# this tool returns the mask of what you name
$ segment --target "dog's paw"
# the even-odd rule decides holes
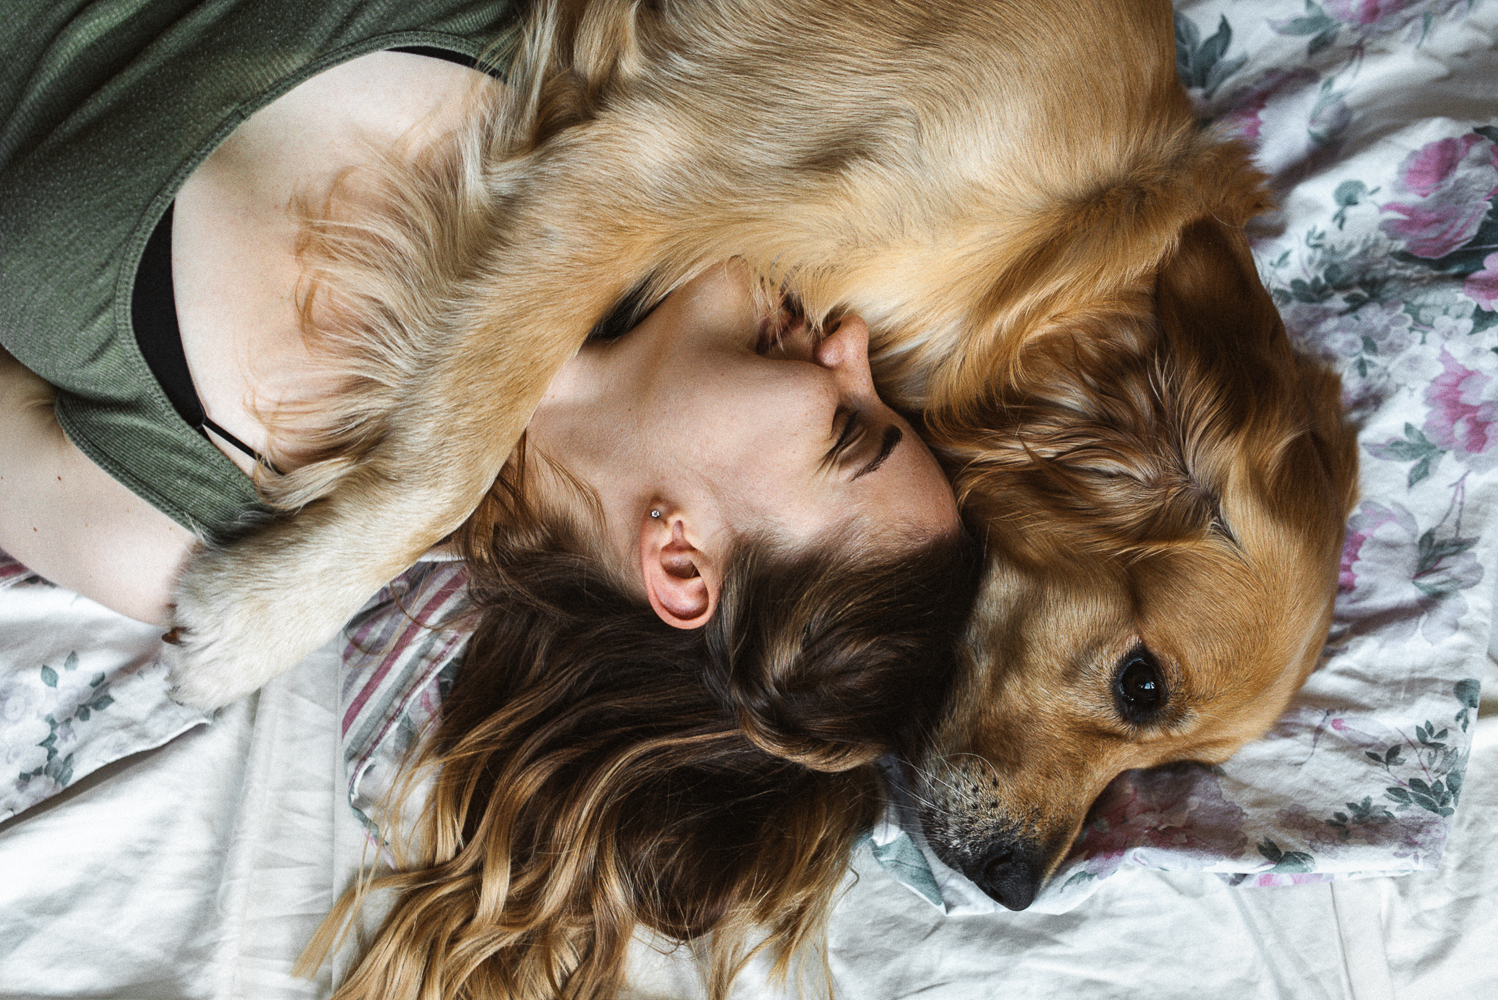
[[[209,713],[233,702],[247,692],[228,689],[219,683],[220,679],[210,670],[196,671],[188,657],[189,651],[183,648],[183,629],[174,628],[163,636],[164,643],[159,654],[159,660],[167,668],[168,682],[167,696],[180,705]]]
[[[196,636],[179,627],[168,634],[171,638],[163,647],[160,657],[168,670],[168,696],[180,705],[208,712],[224,707],[255,691],[298,661],[301,656],[268,654],[262,647],[247,648],[228,642],[196,642]]]
[[[222,707],[261,687],[335,635],[347,616],[342,608],[320,600],[318,581],[302,577],[293,566],[279,567],[272,578],[253,572],[233,549],[206,554],[190,567],[178,586],[172,631],[167,633],[163,657],[169,668],[171,698],[184,705],[206,711]]]
[[[176,587],[174,617],[164,656],[169,668],[173,698],[181,704],[205,710],[221,707],[255,690],[336,636],[345,623],[404,563],[388,564],[364,551],[358,559],[346,554],[355,550],[334,532],[292,519],[269,524],[228,546],[203,550],[187,568]]]

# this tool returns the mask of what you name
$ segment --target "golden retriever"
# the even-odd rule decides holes
[[[1330,620],[1345,521],[1353,501],[1356,473],[1355,439],[1342,420],[1337,378],[1293,353],[1270,297],[1259,283],[1242,231],[1215,218],[1186,218],[1173,249],[1131,289],[1119,289],[1111,302],[1090,301],[1026,344],[1012,370],[994,381],[983,402],[936,433],[962,467],[957,481],[971,517],[988,532],[988,574],[964,643],[966,660],[948,715],[910,769],[927,838],[939,857],[1008,908],[1023,909],[1066,854],[1096,796],[1120,771],[1182,760],[1220,762],[1269,728],[1318,660]]]
[[[991,567],[966,645],[969,673],[948,717],[911,764],[935,850],[1006,905],[1024,907],[1070,844],[1092,799],[1118,771],[1186,757],[1218,761],[1268,726],[1316,660],[1326,626],[1356,465],[1334,378],[1296,359],[1252,262],[1241,226],[1268,204],[1243,148],[1199,128],[1176,74],[1169,0],[559,0],[535,3],[505,98],[494,101],[484,127],[431,160],[432,196],[460,204],[464,225],[411,244],[415,256],[439,246],[467,263],[422,271],[422,322],[371,335],[358,407],[328,416],[344,434],[338,454],[298,472],[286,493],[306,506],[194,561],[178,587],[178,696],[218,705],[254,688],[330,637],[374,590],[465,519],[488,489],[551,378],[598,321],[634,292],[649,301],[712,263],[737,256],[770,287],[790,287],[815,323],[843,310],[861,314],[875,331],[876,373],[886,393],[924,418],[988,544]]]

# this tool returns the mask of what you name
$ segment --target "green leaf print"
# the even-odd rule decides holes
[[[1332,819],[1326,820],[1326,824],[1337,831],[1339,840],[1346,842],[1351,840],[1352,827],[1356,827],[1386,823],[1394,819],[1394,814],[1381,804],[1375,804],[1370,796],[1365,796],[1359,803],[1346,802],[1347,812],[1335,811]]]
[[[1175,29],[1178,77],[1187,89],[1199,89],[1209,99],[1222,83],[1246,64],[1248,56],[1241,56],[1231,59],[1224,58],[1232,40],[1232,30],[1225,16],[1221,16],[1216,33],[1204,40],[1195,22],[1185,15],[1176,14]]]
[[[114,704],[107,673],[98,671],[88,679],[88,688],[72,697],[82,697],[81,701],[60,698],[56,710],[43,716],[50,732],[37,745],[47,752],[47,760],[41,767],[19,774],[17,779],[22,789],[31,781],[46,775],[61,787],[66,787],[73,778],[74,753],[66,751],[82,738],[77,728],[92,721],[96,714],[109,708]],[[59,688],[61,676],[58,670],[45,664],[40,667],[39,675],[43,684],[55,690]],[[75,650],[65,658],[61,670],[65,672],[78,671],[81,660]]]
[[[1411,468],[1407,478],[1407,487],[1412,488],[1420,482],[1429,477],[1434,466],[1446,454],[1446,450],[1431,442],[1423,432],[1410,423],[1406,423],[1404,428],[1405,440],[1392,440],[1382,444],[1369,444],[1364,447],[1376,458],[1399,462],[1409,461],[1415,463]]]
[[[1339,230],[1343,229],[1347,218],[1348,210],[1363,203],[1368,198],[1377,193],[1381,189],[1377,187],[1370,190],[1362,181],[1354,180],[1349,180],[1341,183],[1334,192],[1334,199],[1339,208],[1332,218]]]
[[[1464,732],[1468,729],[1470,719],[1475,718],[1479,703],[1481,687],[1480,681],[1469,678],[1457,683],[1454,688],[1454,693],[1461,707],[1454,717],[1454,721],[1459,725]]]
[[[1281,21],[1271,22],[1276,33],[1292,36],[1311,36],[1307,46],[1307,55],[1312,56],[1331,45],[1335,40],[1341,25],[1326,13],[1325,9],[1319,4],[1306,0],[1305,7],[1306,15]]]
[[[1313,856],[1308,853],[1295,851],[1289,852],[1282,851],[1273,840],[1268,839],[1257,845],[1258,852],[1274,866],[1268,870],[1272,873],[1300,873],[1311,872],[1316,868]]]

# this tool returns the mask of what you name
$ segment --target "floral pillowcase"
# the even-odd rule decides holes
[[[159,659],[161,629],[127,619],[70,592],[49,585],[0,552],[0,720],[0,821],[52,796],[99,767],[136,752],[151,749],[208,720],[206,714],[174,704],[166,696],[166,669]]]
[[[1498,516],[1498,109],[1497,4],[1492,0],[1273,0],[1252,4],[1206,0],[1176,4],[1178,68],[1206,118],[1252,142],[1283,208],[1263,225],[1254,250],[1294,342],[1340,371],[1350,415],[1360,429],[1361,494],[1346,535],[1334,628],[1321,666],[1271,733],[1217,769],[1188,765],[1122,775],[1101,797],[1071,856],[1034,906],[1054,913],[1071,908],[1121,866],[1213,871],[1234,885],[1259,886],[1428,869],[1437,864],[1461,791],[1492,622]],[[897,800],[869,840],[874,854],[897,879],[949,912],[990,911],[998,906],[924,850],[918,826]]]

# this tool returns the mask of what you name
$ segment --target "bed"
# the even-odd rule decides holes
[[[898,794],[856,853],[829,931],[828,967],[840,996],[855,1000],[960,1000],[988,997],[1498,997],[1498,699],[1498,647],[1492,631],[1498,524],[1498,0],[1192,0],[1176,5],[1180,71],[1205,117],[1253,142],[1281,209],[1254,224],[1255,252],[1296,343],[1337,366],[1359,434],[1363,493],[1348,526],[1335,624],[1323,663],[1271,733],[1220,768],[1180,767],[1122,775],[1099,802],[1069,860],[1028,912],[1003,911],[928,853]],[[296,955],[336,896],[375,851],[369,817],[406,745],[440,706],[463,635],[439,624],[462,597],[463,567],[439,560],[421,563],[375,598],[337,641],[212,721],[165,699],[157,634],[0,560],[0,997],[282,998],[326,996],[347,950],[310,980],[290,974]],[[630,997],[700,996],[690,950],[641,940],[632,963]],[[786,995],[755,965],[735,994],[749,1000]]]

